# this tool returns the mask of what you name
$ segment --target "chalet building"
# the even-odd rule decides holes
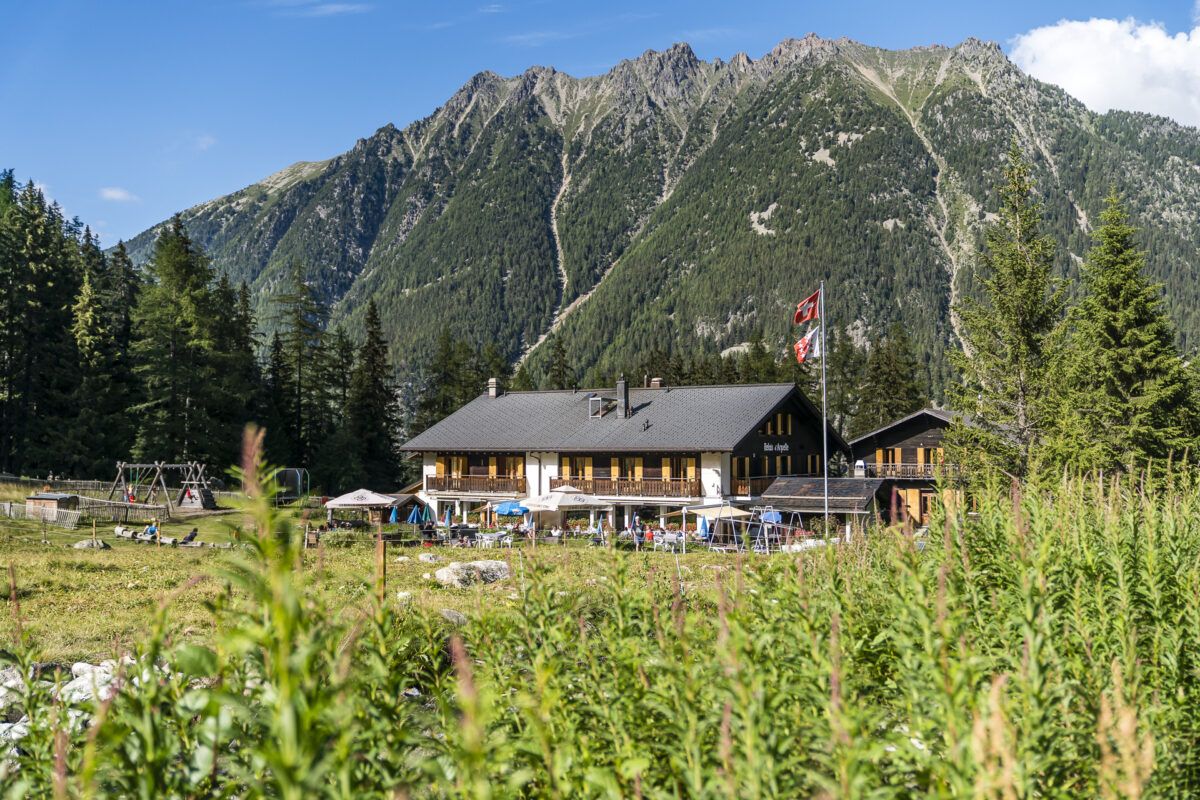
[[[632,389],[621,379],[615,390],[500,392],[493,378],[487,392],[403,445],[401,449],[422,460],[421,498],[441,515],[449,505],[457,516],[473,505],[538,496],[568,485],[578,491],[611,502],[620,525],[628,521],[635,509],[652,505],[662,514],[687,505],[756,500],[778,475],[820,475],[822,446],[820,411],[792,384],[667,387],[656,379],[649,387]],[[830,425],[827,436],[830,453],[850,454],[848,445]]]
[[[884,479],[895,492],[898,510],[918,524],[928,524],[931,501],[937,496],[936,482],[940,476],[956,477],[959,466],[946,463],[943,445],[944,434],[956,416],[950,412],[928,408],[923,409],[857,438],[850,442],[856,473],[863,478]]]

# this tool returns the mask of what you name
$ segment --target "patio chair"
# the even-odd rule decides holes
[[[653,544],[654,550],[665,549],[673,553],[679,541],[679,535],[674,533],[659,532],[654,535]]]

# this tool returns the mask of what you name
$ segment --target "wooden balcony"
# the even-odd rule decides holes
[[[699,497],[703,495],[703,488],[700,480],[674,479],[576,478],[556,477],[550,479],[550,488],[554,489],[564,486],[570,486],[584,494],[608,496],[679,498]]]
[[[776,476],[764,476],[760,477],[740,478],[733,478],[731,482],[732,494],[739,497],[744,497],[759,496],[776,480]]]
[[[426,491],[468,494],[487,494],[524,495],[526,491],[526,479],[522,477],[462,476],[428,476],[425,480]]]
[[[867,478],[895,478],[925,480],[933,481],[943,476],[951,478],[962,476],[963,470],[959,465],[951,464],[924,464],[906,463],[878,464],[869,461],[865,465]]]

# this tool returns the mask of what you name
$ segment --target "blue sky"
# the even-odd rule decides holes
[[[5,66],[0,72],[0,165],[42,185],[49,196],[100,233],[106,246],[133,235],[177,211],[243,187],[295,161],[331,158],[390,121],[401,127],[430,113],[476,72],[487,69],[509,76],[538,63],[578,76],[604,72],[619,60],[687,40],[701,59],[728,58],[740,50],[757,59],[782,39],[812,33],[892,48],[956,43],[969,36],[1000,42],[1020,65],[1077,93],[1092,107],[1132,107],[1155,97],[1153,110],[1195,125],[1189,105],[1200,96],[1200,2],[962,2],[751,2],[571,3],[536,0],[461,3],[335,2],[324,0],[113,0],[7,0],[3,16]],[[1119,73],[1111,78],[1087,61],[1101,49]]]

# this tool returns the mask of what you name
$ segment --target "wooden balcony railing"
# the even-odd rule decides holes
[[[764,476],[760,477],[738,478],[732,479],[732,494],[739,497],[760,495],[776,480],[776,476]]]
[[[585,494],[614,496],[681,498],[703,496],[703,486],[699,480],[676,479],[640,479],[580,478],[556,477],[550,479],[550,488],[554,489],[563,486],[570,486]]]
[[[522,477],[462,476],[444,476],[430,476],[426,478],[426,491],[435,491],[480,494],[512,494],[523,495],[526,491],[526,479]]]
[[[867,477],[874,478],[902,478],[934,480],[944,475],[948,477],[956,477],[962,475],[962,469],[960,465],[950,464],[923,464],[907,463],[877,464],[873,462],[865,463]]]

